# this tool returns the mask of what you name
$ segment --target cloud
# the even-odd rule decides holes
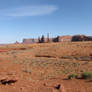
[[[25,16],[23,17],[28,16],[37,16],[42,15],[51,14],[57,10],[59,9],[55,6],[53,5],[40,5],[38,6],[28,6],[16,8],[8,9],[4,9],[0,10],[0,16],[4,16],[15,17],[20,17]]]

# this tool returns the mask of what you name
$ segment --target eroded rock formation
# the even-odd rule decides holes
[[[48,36],[46,39],[44,35],[42,35],[41,39],[40,37],[37,39],[23,39],[23,43],[27,44],[30,43],[42,43],[55,42],[69,42],[76,41],[74,42],[79,41],[92,41],[92,36],[79,35],[69,36],[70,35],[62,36],[58,36],[54,38],[49,38]]]

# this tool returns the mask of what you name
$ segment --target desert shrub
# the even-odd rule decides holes
[[[82,79],[92,79],[92,72],[83,72],[81,75]]]
[[[76,74],[70,74],[69,76],[68,74],[68,79],[73,79],[73,78],[77,79],[78,77],[78,75]]]

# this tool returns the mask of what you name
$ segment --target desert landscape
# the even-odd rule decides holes
[[[45,43],[25,44],[13,44],[0,46],[0,92],[92,92],[92,74],[90,74],[90,78],[83,78],[83,73],[92,73],[92,42],[90,41],[84,41],[82,42],[67,42],[49,43]]]
[[[0,92],[92,92],[92,0],[0,0]]]

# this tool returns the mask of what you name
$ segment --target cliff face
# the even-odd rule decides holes
[[[59,36],[55,38],[54,37],[52,41],[55,42],[68,42],[72,41],[72,36]]]
[[[54,38],[51,38],[47,39],[49,38],[44,38],[40,39],[40,43],[53,42],[58,42],[71,41],[72,40],[72,36],[58,36]],[[32,43],[39,43],[39,39],[23,39],[23,43],[27,44]]]
[[[43,37],[40,39],[27,39],[23,39],[23,43],[25,44],[34,43],[41,43],[52,42],[67,42],[76,41],[74,42],[79,41],[92,41],[92,36],[78,35],[71,36],[67,35],[69,36],[58,36],[54,38],[48,38],[50,39]],[[38,41],[40,40],[40,42]]]
[[[92,41],[92,36],[79,35],[76,35],[72,37],[72,41]]]
[[[72,36],[66,35],[68,36],[60,36],[59,38],[59,42],[71,42],[72,40]]]
[[[32,43],[38,43],[38,39],[23,39],[23,43],[27,44]]]

